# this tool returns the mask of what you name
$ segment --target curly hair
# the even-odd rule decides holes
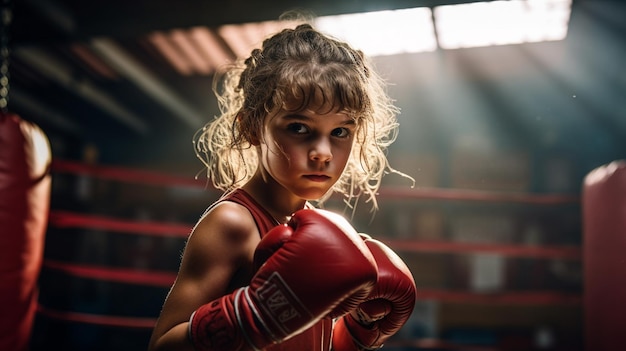
[[[309,24],[300,24],[294,29],[285,29],[264,40],[260,49],[254,49],[246,60],[236,62],[221,74],[215,76],[213,86],[220,108],[220,114],[198,131],[194,137],[195,153],[207,168],[207,175],[217,189],[228,190],[241,186],[254,174],[258,164],[257,152],[253,146],[252,140],[260,140],[266,115],[277,108],[299,111],[316,106],[330,107],[331,111],[344,111],[355,120],[357,127],[352,154],[340,179],[317,203],[321,206],[334,192],[345,195],[344,203],[353,207],[362,194],[372,203],[373,209],[377,208],[376,194],[380,186],[382,177],[389,172],[400,173],[390,167],[385,152],[388,146],[396,140],[398,124],[395,119],[399,111],[385,91],[384,81],[373,69],[371,64],[360,50],[355,50],[346,43],[319,32]]]

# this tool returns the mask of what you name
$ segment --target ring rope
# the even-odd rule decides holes
[[[176,273],[125,269],[126,268],[112,268],[93,265],[78,265],[60,262],[53,260],[44,260],[43,267],[79,277],[84,278],[104,280],[116,282],[145,285],[164,287],[170,287],[176,278]]]
[[[576,195],[535,194],[498,191],[491,191],[451,188],[440,188],[418,187],[414,189],[408,189],[396,187],[386,187],[379,190],[379,195],[381,199],[386,198],[393,198],[394,200],[419,199],[441,200],[452,201],[467,201],[486,202],[509,203],[540,205],[559,205],[576,204],[580,203],[580,197]]]
[[[393,239],[380,237],[387,245],[399,251],[441,253],[493,253],[511,257],[520,257],[554,259],[562,259],[581,260],[582,252],[579,247],[562,245],[558,246],[530,246],[472,243],[440,241],[420,241],[404,239]],[[50,220],[50,225],[61,228],[94,228],[125,233],[133,233],[157,236],[178,237],[188,238],[192,225],[180,224],[153,222],[136,222],[111,218],[102,216],[86,215],[62,211],[51,211]]]
[[[580,204],[580,196],[576,195],[544,194],[535,194],[464,189],[419,187],[412,189],[388,186],[380,189],[379,194],[380,198],[437,200],[512,203],[543,205],[557,205]],[[88,165],[73,161],[54,159],[51,164],[52,172],[78,174],[126,182],[135,182],[143,184],[149,183],[154,185],[199,187],[213,189],[206,180],[202,180],[181,176],[169,175],[157,172],[99,165]]]
[[[138,222],[130,220],[125,220],[102,216],[81,214],[65,211],[50,211],[49,225],[60,228],[85,228],[106,230],[115,232],[144,234],[165,237],[186,237],[191,233],[192,225],[177,223],[167,223],[151,221],[146,221]]]
[[[503,256],[514,257],[580,260],[582,259],[582,251],[579,247],[562,245],[560,246],[549,246],[545,245],[539,246],[530,246],[491,244],[460,242],[438,241],[425,241],[389,239],[380,238],[388,245],[397,251],[414,252],[439,253],[485,253],[498,254]]]
[[[36,311],[41,314],[54,319],[87,324],[94,324],[102,326],[109,326],[127,328],[132,328],[149,329],[153,328],[156,322],[156,318],[146,318],[134,317],[102,315],[65,311],[49,308],[39,304]]]
[[[95,165],[88,165],[83,163],[57,159],[52,159],[51,168],[52,172],[86,175],[94,177],[120,181],[125,182],[134,182],[144,184],[163,185],[176,186],[174,185],[194,187],[207,187],[208,183],[189,177],[170,175],[156,172],[118,167]]]

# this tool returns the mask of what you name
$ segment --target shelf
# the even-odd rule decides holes
[[[579,293],[571,293],[552,291],[512,291],[488,293],[483,293],[463,291],[455,291],[439,289],[418,288],[417,297],[420,300],[435,300],[439,302],[458,303],[485,304],[533,305],[581,305],[583,296]]]

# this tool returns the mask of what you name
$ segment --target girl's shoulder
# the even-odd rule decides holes
[[[247,238],[251,235],[256,234],[257,230],[256,223],[247,208],[240,204],[230,201],[222,201],[217,203],[204,213],[193,229],[193,234],[200,233],[205,233],[212,238],[216,236],[220,239],[238,242]]]

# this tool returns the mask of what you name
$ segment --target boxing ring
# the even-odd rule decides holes
[[[103,212],[74,203],[71,210],[57,204],[54,183],[64,184],[97,181],[154,189],[174,188],[201,198],[202,203],[209,205],[219,194],[208,187],[205,180],[124,167],[106,166],[52,158],[43,178],[52,177],[51,208],[36,209],[47,213],[47,218],[38,220],[39,225],[46,225],[45,254],[35,252],[33,264],[40,264],[41,295],[34,300],[37,323],[27,319],[26,325],[34,325],[31,337],[34,350],[66,338],[81,338],[103,327],[111,334],[121,333],[120,344],[127,335],[137,335],[136,347],[145,347],[163,300],[176,275],[177,263],[195,220],[183,216],[163,219],[156,215],[144,217],[116,216],[113,210]],[[583,246],[565,245],[528,245],[415,240],[410,238],[378,237],[401,255],[442,253],[447,254],[495,254],[506,258],[553,259],[584,262],[585,266],[584,292],[542,291],[505,291],[486,294],[433,288],[418,285],[418,300],[454,303],[499,304],[526,306],[578,306],[584,310],[584,339],[589,351],[609,350],[626,343],[622,320],[626,312],[626,285],[623,250],[626,246],[626,165],[622,162],[614,162],[590,173],[583,185],[582,198],[575,196],[492,193],[483,191],[420,188],[412,189],[381,188],[379,197],[399,200],[418,201],[510,203],[542,207],[569,205],[581,205],[585,237]],[[408,338],[404,335],[387,345],[387,349],[444,350],[514,350],[496,346],[460,345],[442,340]],[[86,291],[96,294],[105,293],[117,294],[127,310],[114,307],[111,302],[76,305],[71,301],[91,299],[82,294]],[[75,243],[89,240],[89,235],[98,236],[84,254],[84,261],[62,255],[64,248],[78,252],[82,249]],[[107,258],[118,248],[134,260],[132,265],[118,257],[109,264]],[[99,243],[106,247],[106,254],[96,260],[90,254],[99,255]],[[59,340],[43,340],[61,330]],[[129,244],[116,246],[109,243],[114,237],[120,242]],[[141,254],[152,252],[152,258],[141,261]],[[160,249],[154,247],[154,242],[165,242]],[[195,213],[200,214],[204,208],[198,206]],[[58,325],[71,326],[70,332]],[[47,195],[39,196],[45,204]],[[71,293],[70,285],[79,292]],[[420,267],[410,267],[416,272]]]

